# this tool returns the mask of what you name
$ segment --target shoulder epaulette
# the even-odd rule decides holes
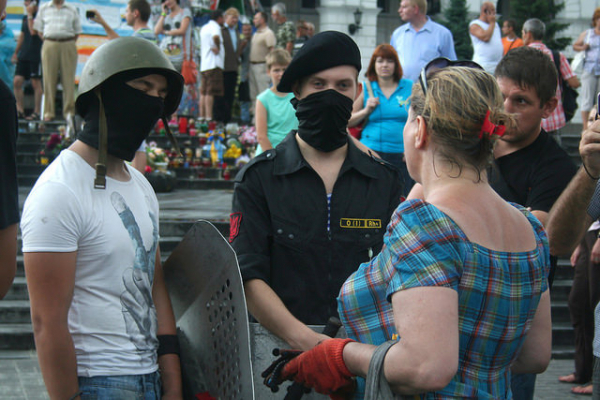
[[[371,151],[369,151],[368,154],[371,160],[374,162],[396,171],[399,169],[394,165],[376,155]]]
[[[237,174],[235,178],[235,182],[241,182],[247,170],[251,168],[255,165],[261,162],[265,161],[269,161],[275,159],[277,153],[275,149],[271,149],[266,151],[251,159]]]

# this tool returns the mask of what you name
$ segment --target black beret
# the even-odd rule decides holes
[[[310,39],[302,46],[286,69],[276,89],[281,92],[291,92],[294,84],[300,79],[326,69],[343,65],[347,65],[354,66],[359,72],[361,68],[361,57],[359,49],[355,42],[346,34],[336,31],[326,31],[317,34]]]

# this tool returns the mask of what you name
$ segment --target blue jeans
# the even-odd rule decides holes
[[[400,182],[403,184],[402,195],[405,196],[410,192],[410,190],[415,183],[409,175],[406,163],[403,161],[404,155],[403,153],[388,153],[382,152],[376,151],[382,159],[395,166],[399,170],[402,181]]]
[[[537,374],[512,374],[511,379],[511,387],[513,398],[513,400],[533,400],[534,396],[534,392],[536,379]]]
[[[99,376],[91,377],[78,377],[79,387],[82,392],[81,400],[111,400],[115,399],[124,400],[156,400],[161,398],[161,384],[159,372],[155,372],[144,375]]]

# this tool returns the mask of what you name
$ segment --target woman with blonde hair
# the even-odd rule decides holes
[[[417,395],[424,399],[461,398],[510,398],[510,372],[543,372],[550,361],[551,349],[550,302],[546,275],[550,264],[548,242],[541,223],[523,207],[505,202],[488,184],[486,169],[491,162],[494,143],[514,121],[503,109],[502,96],[494,78],[475,63],[435,59],[421,73],[420,82],[413,85],[409,117],[403,133],[407,166],[412,178],[423,186],[424,198],[404,201],[396,210],[387,229],[381,253],[358,269],[343,285],[338,299],[339,313],[350,339],[329,339],[289,361],[282,370],[281,378],[304,382],[322,393],[338,395],[353,390],[354,376],[366,377],[368,393],[387,390],[402,395]],[[363,398],[364,388],[360,383],[354,398]]]

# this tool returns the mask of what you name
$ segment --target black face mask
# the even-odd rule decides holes
[[[298,133],[301,138],[312,147],[323,152],[330,152],[343,146],[348,142],[347,125],[350,118],[353,102],[351,99],[333,89],[330,89],[314,93],[301,100],[291,99],[292,104],[296,110],[296,116],[299,122]]]
[[[101,91],[107,123],[107,153],[115,157],[129,161],[133,160],[135,153],[163,113],[164,109],[164,102],[162,98],[148,95],[128,85],[123,80],[108,82],[102,86]],[[99,148],[99,104],[98,99],[94,94],[91,98],[85,117],[85,126],[78,136],[79,140],[97,149]]]

